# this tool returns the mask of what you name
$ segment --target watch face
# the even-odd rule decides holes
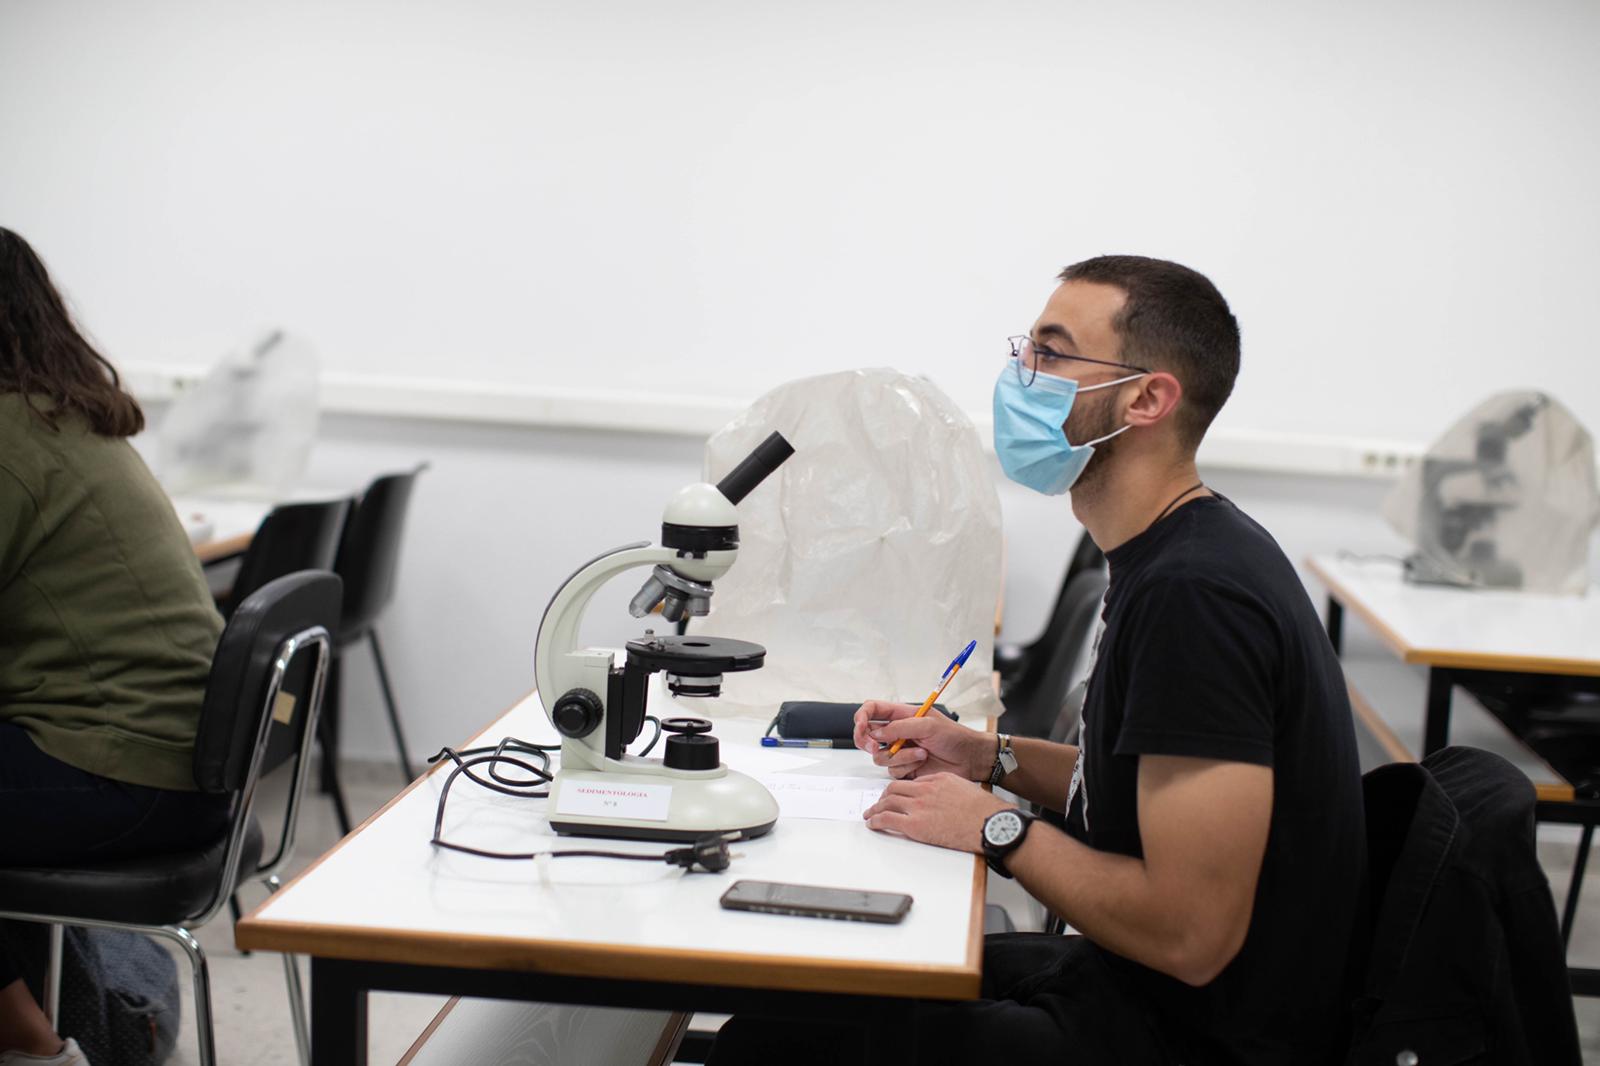
[[[991,846],[1004,847],[1015,841],[1020,835],[1023,829],[1023,821],[1016,811],[999,811],[987,821],[984,828],[984,837]]]

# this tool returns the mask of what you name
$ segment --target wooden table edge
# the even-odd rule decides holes
[[[395,1066],[409,1066],[461,1001],[461,996],[451,996],[418,1036]]]
[[[1417,757],[1370,704],[1347,675],[1346,680],[1347,693],[1353,711],[1360,722],[1384,750],[1387,755],[1396,762],[1417,763]]]
[[[1600,660],[1590,661],[1538,656],[1488,654],[1413,647],[1402,658],[1408,664],[1451,669],[1540,674],[1550,676],[1600,676]]]
[[[795,991],[916,998],[971,999],[978,997],[982,971],[966,965],[886,964],[875,960],[643,948],[634,945],[552,941],[519,941],[496,935],[414,931],[277,921],[240,923],[235,935],[241,950],[261,950],[356,961],[599,978],[628,979]],[[706,982],[708,967],[716,967],[716,981]]]
[[[244,552],[252,542],[255,533],[249,532],[222,539],[207,541],[192,545],[194,553],[202,564],[209,564]]]
[[[973,856],[973,867],[971,896],[972,904],[969,913],[969,922],[966,967],[981,975],[985,930],[984,914],[987,902],[988,864],[980,853]],[[989,734],[997,734],[998,716],[987,716],[985,730]],[[992,792],[992,786],[985,784],[984,788]]]
[[[1352,710],[1389,756],[1397,762],[1419,762],[1414,753],[1392,730],[1347,676],[1346,682]],[[1576,801],[1575,788],[1565,780],[1553,782],[1536,782],[1531,780],[1537,800],[1544,802],[1571,803]],[[1520,744],[1538,759],[1554,777],[1561,778],[1560,774],[1545,760],[1507,729],[1506,734],[1512,743]]]

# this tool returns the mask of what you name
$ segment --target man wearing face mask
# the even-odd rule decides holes
[[[1070,494],[1073,512],[1108,558],[1111,578],[1084,705],[1080,747],[973,732],[937,714],[915,719],[913,706],[871,701],[856,714],[856,743],[895,779],[865,817],[870,828],[985,856],[994,870],[1019,882],[1081,935],[1010,934],[987,939],[982,1001],[920,1005],[904,1061],[965,1063],[1312,1063],[1342,1061],[1343,978],[1364,882],[1365,836],[1356,747],[1341,668],[1294,569],[1267,532],[1200,480],[1194,456],[1205,431],[1230,394],[1239,366],[1239,327],[1220,293],[1205,277],[1178,264],[1135,256],[1106,256],[1069,266],[1028,336],[1015,338],[994,393],[996,451],[1007,476],[1044,494]],[[858,1039],[843,1027],[775,1028],[739,1017],[719,1040],[712,1062],[852,1060]],[[980,787],[990,783],[1066,815],[1065,833]]]

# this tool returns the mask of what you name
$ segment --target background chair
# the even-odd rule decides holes
[[[225,563],[206,568],[212,594],[224,618],[230,617],[235,606],[270,581],[287,574],[310,570],[328,571],[333,569],[340,536],[354,501],[348,497],[325,501],[277,505],[262,521],[244,554],[232,565]],[[336,759],[326,714],[320,719],[318,738],[323,754],[322,790],[330,795],[340,825],[348,832],[350,821],[347,805],[335,770],[327,769]]]
[[[1049,662],[1064,643],[1064,631],[1069,623],[1072,609],[1068,593],[1074,579],[1086,572],[1105,569],[1104,557],[1086,530],[1081,535],[1064,574],[1057,599],[1040,635],[1027,645],[1008,643],[995,645],[994,665],[1000,676],[1000,696],[1007,709],[1027,705]]]
[[[336,642],[324,716],[323,745],[323,781],[325,790],[342,795],[337,779],[337,749],[340,719],[343,653],[364,638],[372,650],[380,687],[404,777],[408,784],[414,777],[392,688],[375,625],[393,597],[400,548],[408,507],[417,476],[428,467],[425,462],[410,472],[382,476],[374,480],[362,495],[344,525],[333,567],[344,582],[344,604],[340,630]],[[341,801],[338,805],[342,831],[349,833],[349,821]]]
[[[1550,888],[1537,859],[1534,821],[1535,791],[1523,773],[1498,755],[1473,748],[1449,747],[1432,753],[1420,763],[1398,762],[1372,769],[1361,778],[1367,837],[1366,905],[1351,939],[1345,977],[1352,1041],[1344,1062],[1514,1062],[1578,1065],[1582,1058],[1560,931]]]
[[[1109,581],[1104,567],[1092,566],[1080,570],[1067,584],[1060,596],[1044,635],[1029,648],[1027,678],[1021,678],[1003,698],[1005,709],[1000,719],[999,731],[1021,736],[1066,738],[1077,720],[1074,712],[1069,722],[1062,722],[1062,711],[1077,684],[1088,671],[1093,637],[1098,623],[1101,603]]]
[[[233,796],[228,833],[201,850],[80,867],[0,869],[0,898],[8,902],[0,918],[46,924],[52,927],[44,1009],[54,1025],[58,1015],[63,926],[123,928],[175,941],[191,962],[201,1065],[214,1066],[216,1057],[206,954],[190,931],[215,917],[243,877],[259,878],[276,890],[277,874],[292,852],[299,804],[340,607],[342,583],[332,573],[314,572],[283,576],[244,598],[235,608],[219,642],[206,689],[194,754],[194,780],[203,791]],[[264,769],[292,759],[296,762],[275,852],[263,862],[263,831],[254,814],[256,786]],[[293,958],[285,955],[285,971],[301,1060],[308,1059],[309,1047],[298,969]]]
[[[1059,644],[1053,649],[1035,648],[1040,675],[1028,694],[1026,703],[1015,693],[1000,720],[1000,731],[1016,735],[1045,737],[1057,743],[1077,743],[1089,672],[1092,668],[1101,606],[1109,578],[1103,566],[1091,565],[1077,572],[1059,598],[1052,626]],[[1035,813],[1058,828],[1065,828],[1065,813],[1035,804]],[[1045,921],[1045,932],[1060,934],[1066,927],[1062,918],[1049,913]]]
[[[284,504],[274,507],[262,521],[236,566],[223,564],[207,569],[213,597],[225,618],[231,616],[234,607],[255,591],[278,577],[306,570],[332,570],[340,535],[353,502],[349,497],[326,501]]]

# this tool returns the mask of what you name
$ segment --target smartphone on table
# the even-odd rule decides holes
[[[912,896],[905,894],[740,879],[721,896],[721,906],[726,909],[893,924],[900,922],[912,905]]]

